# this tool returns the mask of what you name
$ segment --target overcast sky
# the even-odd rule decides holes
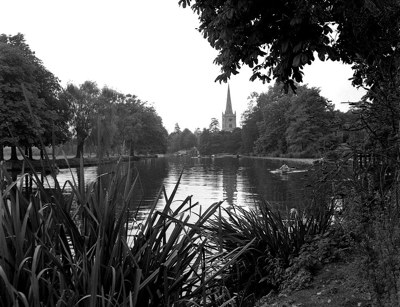
[[[180,125],[181,129],[188,128],[192,131],[196,128],[208,127],[211,118],[216,117],[221,123],[221,114],[225,108],[227,85],[213,82],[221,69],[212,63],[217,54],[197,30],[198,25],[197,16],[189,9],[184,9],[178,6],[178,0],[116,0],[112,1],[92,0],[14,0],[1,2],[0,33],[15,35],[19,32],[25,35],[26,41],[48,69],[61,80],[63,87],[69,82],[79,85],[87,80],[96,81],[99,87],[107,86],[126,94],[131,93],[152,104],[160,115],[167,130],[172,133],[176,122]],[[348,108],[339,102],[359,100],[363,93],[351,87],[349,79],[352,74],[350,68],[337,63],[325,63],[317,62],[305,70],[305,82],[312,86],[320,87],[322,95],[329,99],[342,111]],[[230,85],[233,109],[236,111],[239,124],[241,114],[246,109],[250,93],[267,91],[268,87],[260,82],[249,82],[251,71],[245,68],[238,75],[231,78]]]

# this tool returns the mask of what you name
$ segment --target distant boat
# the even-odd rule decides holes
[[[281,167],[275,170],[270,171],[271,173],[278,174],[285,174],[301,172],[305,172],[308,170],[300,170],[295,167],[290,167],[286,164],[283,164]]]
[[[287,173],[296,169],[296,168],[289,167],[287,164],[283,164],[278,170],[283,173]]]

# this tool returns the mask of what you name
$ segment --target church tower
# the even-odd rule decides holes
[[[230,94],[230,88],[228,83],[228,90],[227,95],[226,108],[225,113],[222,113],[222,131],[233,131],[236,127],[236,113],[237,112],[233,113],[232,108],[232,106]]]

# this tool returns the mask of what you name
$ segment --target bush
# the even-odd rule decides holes
[[[228,209],[224,209],[225,213],[214,218],[210,223],[209,233],[215,240],[215,244],[228,251],[234,250],[251,242],[250,249],[243,253],[236,264],[232,266],[229,274],[225,276],[225,283],[232,293],[237,293],[244,301],[250,294],[254,294],[257,298],[273,290],[278,290],[284,281],[286,269],[290,266],[291,260],[298,255],[307,237],[324,233],[328,228],[330,221],[329,215],[333,211],[328,211],[322,214],[307,217],[301,214],[289,219],[283,219],[280,214],[272,211],[267,203],[263,202],[255,209],[247,210],[238,206]]]

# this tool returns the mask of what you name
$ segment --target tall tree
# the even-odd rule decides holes
[[[333,128],[335,114],[333,105],[325,98],[320,95],[320,90],[316,88],[309,88],[302,86],[297,95],[293,96],[293,100],[286,116],[288,121],[288,126],[286,130],[286,140],[290,152],[295,153],[300,153],[305,156],[319,156],[327,150],[335,149],[330,146],[338,146],[328,138],[333,134],[332,128]]]
[[[34,145],[40,147],[42,142],[46,145],[52,144],[52,135],[57,135],[57,143],[65,142],[69,135],[67,123],[69,114],[67,106],[58,100],[58,95],[61,89],[58,79],[44,67],[42,61],[37,58],[34,53],[26,43],[22,34],[10,36],[1,33],[0,37],[1,53],[0,63],[1,67],[0,73],[1,85],[1,102],[0,107],[3,107],[0,117],[4,117],[0,125],[1,134],[0,139],[0,145],[12,146],[12,159],[16,159],[15,145],[23,146],[28,148]],[[26,90],[23,95],[22,84]],[[28,107],[31,107],[32,112],[28,112]],[[10,142],[11,134],[14,139]]]
[[[43,101],[37,97],[38,85],[34,77],[35,66],[26,58],[21,50],[8,44],[0,42],[0,142],[2,146],[12,146],[12,155],[11,159],[17,159],[16,152],[16,146],[30,146],[38,142],[38,137],[43,131],[38,115],[43,113],[44,107]],[[34,117],[30,115],[28,103],[25,98],[22,86],[23,84],[29,94],[29,102],[32,108]]]
[[[137,148],[139,152],[146,153],[165,153],[167,148],[167,132],[162,123],[162,120],[153,107],[146,104],[143,104],[139,114],[141,123],[141,131],[137,143]]]
[[[77,143],[77,147],[76,158],[83,156],[84,150],[84,143],[91,133],[93,126],[94,107],[100,92],[95,82],[89,81],[85,81],[85,82],[78,87],[78,86],[69,83],[62,94],[60,94],[60,99],[69,105],[72,114],[70,123],[73,128]]]
[[[182,149],[189,149],[195,147],[197,142],[196,136],[192,133],[189,129],[185,128],[182,133],[181,136]]]
[[[211,150],[210,146],[211,134],[209,130],[204,128],[200,136],[199,146],[199,150],[202,155],[208,155],[212,153]]]
[[[257,100],[257,104],[262,114],[262,120],[258,122],[259,137],[255,143],[256,147],[255,149],[257,153],[266,153],[276,155],[284,154],[287,150],[287,145],[285,135],[286,130],[288,127],[287,112],[290,107],[293,93],[286,95],[283,91],[281,84],[276,83],[273,87],[270,87],[267,93],[260,94]]]
[[[115,145],[114,138],[117,132],[117,117],[116,104],[123,98],[123,94],[104,86],[94,103],[93,114],[91,118],[93,122],[91,132],[88,138],[88,144],[97,146],[97,153],[101,159],[104,153],[108,155]]]
[[[0,34],[0,42],[16,49],[32,67],[32,74],[35,84],[34,88],[27,86],[26,81],[24,84],[30,97],[29,101],[33,111],[39,122],[42,128],[40,134],[36,134],[36,139],[24,145],[29,146],[35,145],[40,147],[43,141],[44,145],[50,145],[53,141],[57,144],[64,143],[69,137],[68,122],[70,115],[68,106],[57,98],[62,89],[58,80],[51,72],[46,69],[41,60],[37,58],[34,52],[30,49],[29,45],[25,42],[24,35],[19,33],[16,35],[10,35]],[[41,142],[37,137],[40,136]],[[38,104],[37,99],[41,102]],[[38,105],[41,107],[37,108]]]
[[[250,95],[249,100],[247,108],[242,115],[242,146],[241,150],[245,153],[250,153],[254,151],[254,145],[255,141],[259,138],[259,135],[257,123],[262,120],[262,115],[261,110],[257,102],[259,94],[254,92]]]
[[[124,144],[124,147],[128,147],[130,155],[134,156],[136,151],[146,153],[164,153],[167,148],[167,132],[162,123],[162,120],[153,107],[142,101],[135,96],[128,94],[117,104],[118,128],[118,132],[116,138],[119,144]]]

